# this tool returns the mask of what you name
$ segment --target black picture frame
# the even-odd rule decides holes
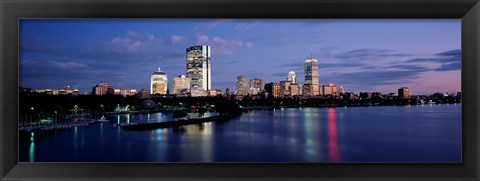
[[[1,45],[0,50],[1,59],[0,64],[0,179],[5,180],[470,180],[480,180],[479,159],[480,146],[479,142],[480,86],[480,4],[478,0],[304,0],[297,1],[263,0],[245,0],[241,1],[231,0],[157,0],[127,1],[83,0],[41,0],[37,1],[25,0],[0,0]],[[18,40],[19,18],[462,18],[462,157],[463,163],[18,163],[18,127],[17,123],[18,109]]]

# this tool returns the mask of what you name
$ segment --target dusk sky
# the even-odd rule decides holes
[[[441,92],[454,92],[461,91],[461,19],[415,19],[403,20],[315,19],[276,20],[260,19],[92,19],[66,19],[62,20],[48,19],[22,19],[20,23],[20,87],[57,89],[69,85],[85,93],[101,81],[111,83],[114,88],[150,89],[150,75],[159,67],[167,74],[170,88],[173,77],[186,73],[186,48],[196,44],[210,45],[212,53],[211,61],[212,69],[212,89],[235,90],[235,77],[242,75],[251,79],[256,78],[263,79],[267,82],[278,82],[286,79],[289,71],[295,71],[299,83],[304,84],[304,62],[310,55],[319,60],[319,84],[333,83],[343,87],[348,92],[378,91],[384,93],[396,92],[402,86],[410,87],[413,95]]]

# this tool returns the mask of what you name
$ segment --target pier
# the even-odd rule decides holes
[[[224,115],[214,116],[203,118],[178,119],[173,121],[160,122],[148,123],[139,123],[123,125],[119,125],[124,130],[130,131],[132,130],[136,131],[149,130],[164,128],[177,127],[189,125],[199,124],[207,122],[224,122],[236,117],[240,116],[242,114],[235,114],[233,115]]]

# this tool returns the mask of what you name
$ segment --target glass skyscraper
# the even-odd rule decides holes
[[[304,95],[311,96],[315,96],[319,95],[319,81],[318,64],[318,60],[313,58],[308,58],[310,59],[305,60],[305,80],[304,91]]]
[[[211,55],[210,46],[204,45],[194,45],[186,49],[186,63],[187,77],[191,79],[190,83],[192,88],[207,90],[211,90]]]

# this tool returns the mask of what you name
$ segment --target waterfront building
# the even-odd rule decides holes
[[[248,78],[243,76],[240,76],[236,77],[236,95],[241,95],[239,96],[247,95],[249,91],[248,80]]]
[[[269,96],[277,97],[280,96],[280,84],[278,83],[270,82],[272,83],[265,84],[265,92],[268,93]]]
[[[117,95],[129,96],[133,96],[133,95],[137,94],[137,90],[135,89],[122,88],[118,89],[114,89],[114,94]]]
[[[372,95],[372,99],[373,98],[383,99],[383,94],[382,96],[381,92],[372,92],[371,97]]]
[[[251,79],[250,82],[250,94],[255,95],[259,93],[264,91],[264,85],[265,87],[264,80],[260,79]]]
[[[351,100],[355,100],[356,99],[356,95],[352,92],[346,92],[345,94],[345,98]]]
[[[100,83],[93,87],[92,89],[92,93],[95,95],[104,95],[113,94],[113,89],[111,84],[104,82],[100,82]]]
[[[284,96],[289,95],[290,95],[290,86],[292,82],[288,80],[284,80],[286,81],[280,81],[280,94]]]
[[[190,96],[193,97],[203,97],[208,96],[208,92],[206,90],[197,88],[190,88],[189,91]]]
[[[217,96],[218,94],[217,90],[209,90],[208,92],[209,96]]]
[[[295,83],[291,83],[293,84],[290,84],[289,88],[290,92],[289,90],[289,95],[292,96],[300,95],[300,91],[299,93],[300,89],[299,84]]]
[[[340,95],[343,91],[343,88],[341,87],[336,86],[338,85],[332,84],[326,84],[328,85],[323,85],[322,87],[322,91],[323,95],[332,95],[336,96]]]
[[[173,78],[172,83],[172,94],[177,94],[183,89],[188,89],[190,88],[191,78],[187,77],[184,75],[180,75],[178,76]]]
[[[150,94],[167,94],[168,84],[168,80],[167,75],[158,68],[158,70],[154,72],[151,76],[151,81]]]
[[[77,89],[73,89],[71,94],[74,96],[76,96],[80,95],[80,91]]]
[[[319,95],[319,85],[318,87],[319,81],[318,62],[318,60],[311,57],[309,59],[305,60],[304,69],[305,67],[305,78],[304,91],[304,95],[309,96],[315,96]]]
[[[296,82],[297,84],[297,79],[296,75],[294,71],[290,71],[288,74],[288,76],[287,80],[290,81],[290,82],[295,84]]]
[[[187,77],[191,79],[190,86],[192,88],[207,90],[211,90],[211,55],[210,46],[202,45],[197,45],[186,48],[186,67]]]
[[[398,89],[398,95],[400,99],[409,99],[411,96],[411,90],[407,87],[400,87],[402,88]]]

